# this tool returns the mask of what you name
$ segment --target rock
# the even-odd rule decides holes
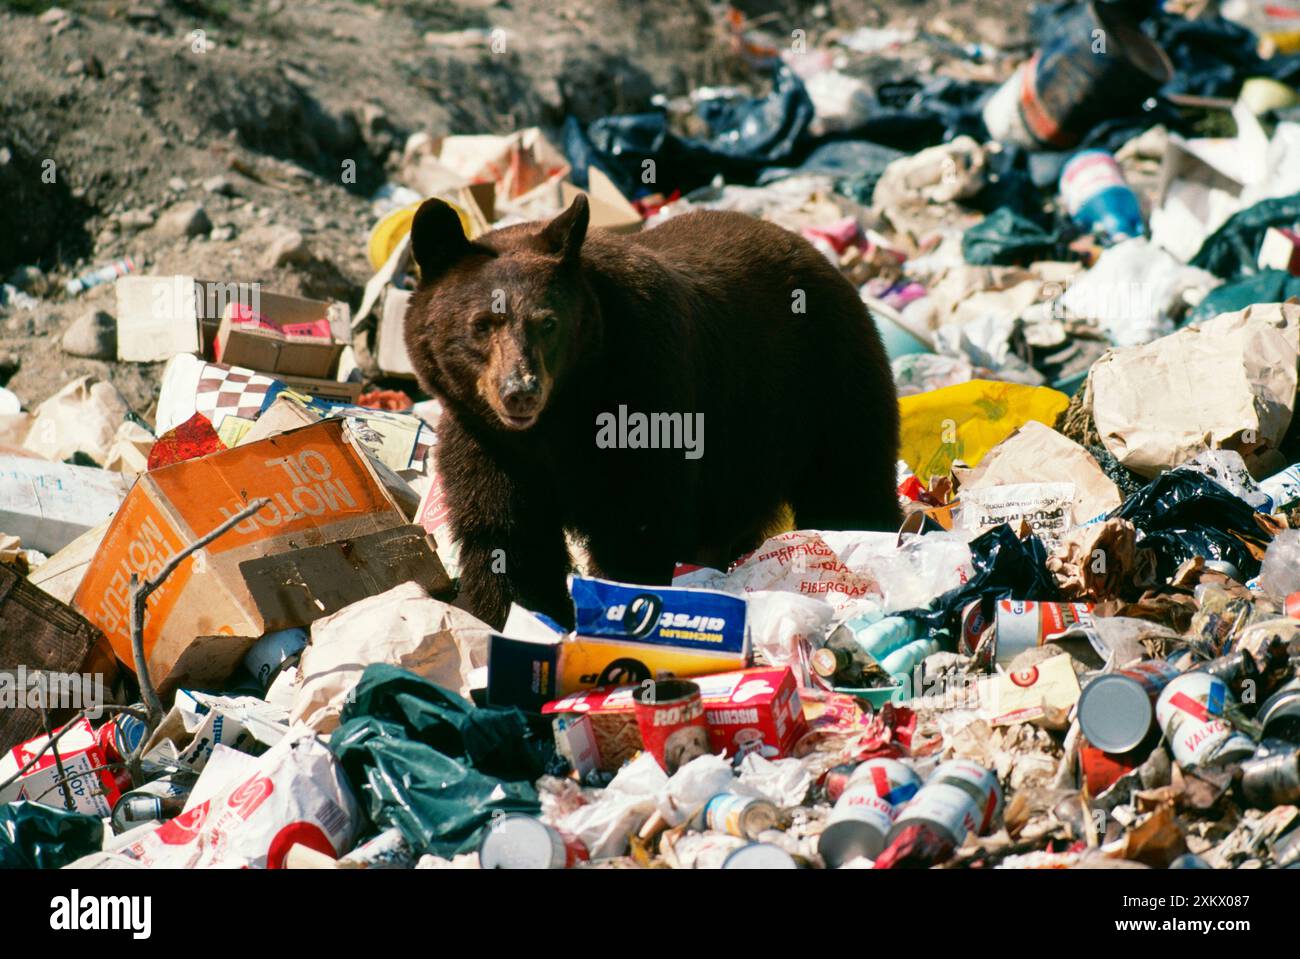
[[[208,239],[213,241],[224,242],[233,239],[236,234],[235,226],[229,224],[224,224],[213,229]]]
[[[236,196],[238,192],[235,184],[229,177],[222,175],[218,175],[203,180],[203,187],[206,192],[218,195],[227,196]]]
[[[168,180],[168,188],[179,193],[188,190],[188,182],[184,179],[180,177],[173,177]]]
[[[183,202],[173,206],[157,221],[156,232],[164,238],[183,238],[206,234],[211,230],[212,224],[203,206],[196,202]]]
[[[155,222],[155,217],[146,210],[128,210],[119,214],[116,218],[118,225],[125,230],[139,230],[152,226]]]
[[[263,263],[266,268],[273,269],[289,264],[304,264],[310,262],[312,258],[310,247],[300,232],[286,229],[279,232],[270,242]]]
[[[112,316],[105,312],[97,310],[90,310],[82,315],[71,324],[64,334],[60,345],[64,352],[74,356],[103,360],[110,360],[116,358],[116,343],[117,339],[116,322]]]

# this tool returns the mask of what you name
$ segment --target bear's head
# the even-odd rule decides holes
[[[420,289],[413,295],[406,317],[407,350],[423,388],[485,424],[509,431],[528,430],[542,417],[553,394],[579,361],[581,350],[600,322],[598,303],[581,269],[581,249],[587,233],[589,213],[586,197],[580,194],[567,209],[547,223],[528,223],[493,231],[470,242],[454,209],[438,199],[425,200],[413,219],[410,246],[421,275]]]

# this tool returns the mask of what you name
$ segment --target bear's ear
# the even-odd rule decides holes
[[[586,195],[579,193],[574,199],[569,207],[549,222],[542,230],[541,239],[566,261],[576,259],[586,236],[589,220],[589,207]]]
[[[413,218],[411,229],[411,248],[423,280],[427,281],[441,273],[469,251],[470,243],[464,232],[459,216],[451,206],[442,200],[432,198],[424,201]]]

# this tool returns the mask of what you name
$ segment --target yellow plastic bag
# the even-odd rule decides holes
[[[959,459],[973,467],[992,448],[1029,420],[1036,420],[1051,426],[1070,401],[1066,395],[1053,389],[996,381],[973,380],[968,382],[901,398],[899,402],[901,419],[900,455],[921,481],[927,483],[932,476],[946,476],[949,472],[953,461]]]

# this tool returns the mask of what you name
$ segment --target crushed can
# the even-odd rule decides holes
[[[857,857],[874,858],[879,855],[900,808],[918,792],[921,782],[914,770],[898,760],[883,758],[868,760],[857,767],[842,794],[838,798],[829,820],[819,839],[818,851],[829,868],[836,868]]]
[[[567,869],[589,860],[589,852],[579,839],[564,834],[535,817],[521,814],[509,814],[493,820],[480,843],[479,852],[480,866],[485,869]]]
[[[1231,697],[1226,685],[1221,679],[1204,672],[1187,672],[1172,680],[1161,693],[1156,706],[1157,721],[1168,740],[1175,759],[1184,766],[1219,765],[1249,757],[1256,751],[1254,743],[1230,724],[1223,715]]]

